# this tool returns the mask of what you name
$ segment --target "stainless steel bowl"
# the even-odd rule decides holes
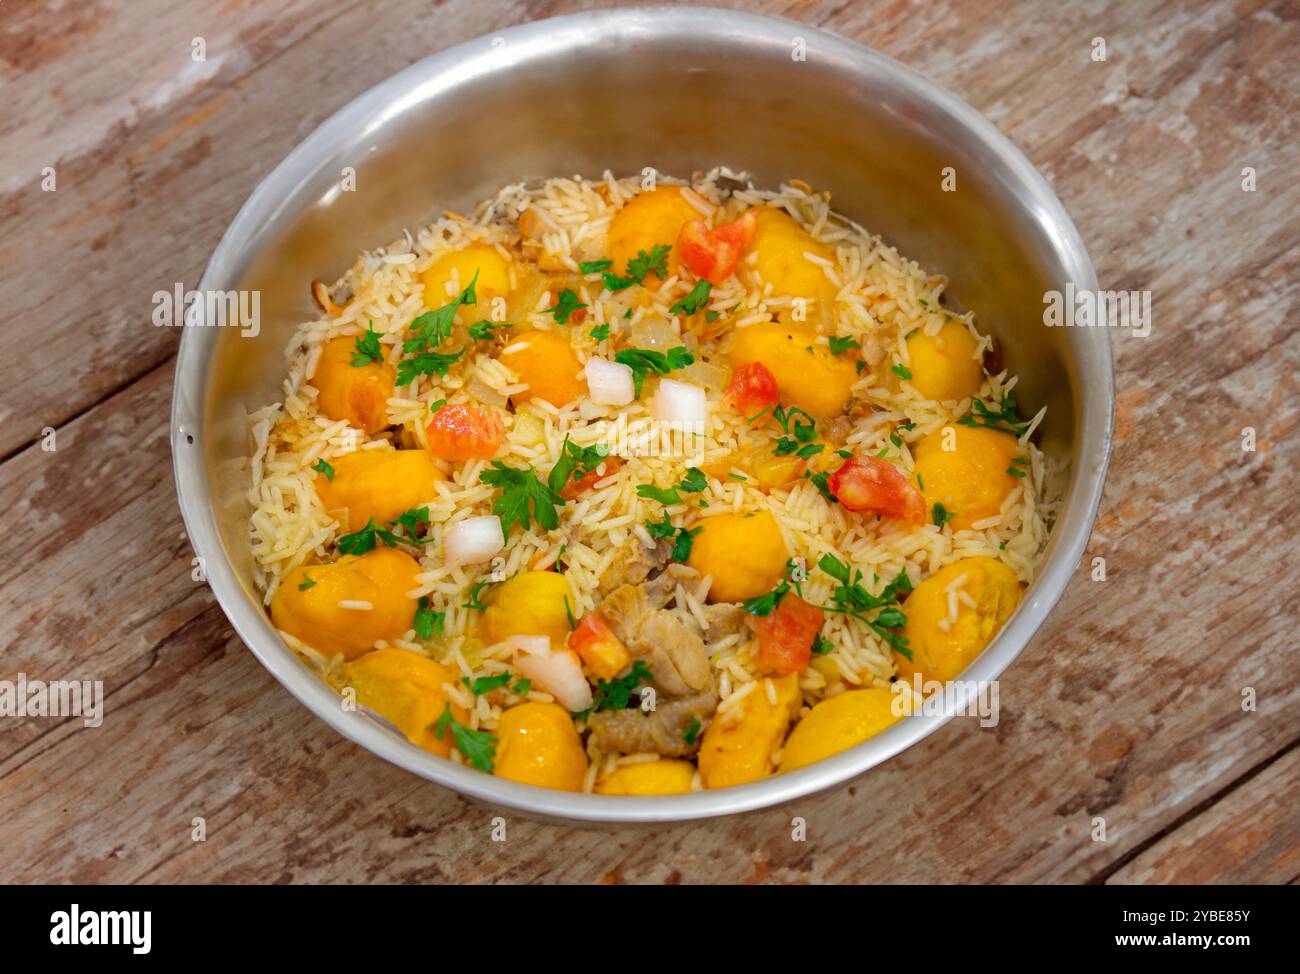
[[[343,712],[339,697],[294,656],[272,628],[253,585],[248,540],[246,413],[280,400],[286,342],[297,323],[313,315],[307,284],[337,278],[361,249],[379,246],[446,209],[464,209],[511,181],[565,174],[635,173],[647,165],[678,176],[724,164],[771,188],[794,176],[833,193],[833,205],[936,273],[949,275],[949,295],[999,339],[1027,410],[1049,405],[1041,446],[1070,464],[1069,490],[1040,575],[1003,631],[962,676],[991,681],[1015,659],[1058,600],[1080,561],[1098,506],[1110,444],[1113,396],[1109,340],[1104,328],[1046,328],[1041,321],[1045,291],[1096,287],[1095,273],[1076,229],[1044,180],[996,128],[962,101],[900,64],[845,39],[789,21],[714,9],[653,7],[571,15],[511,28],[433,55],[367,91],[320,126],[261,183],[239,212],[211,259],[201,290],[252,289],[261,294],[261,332],[251,339],[230,328],[188,328],[179,351],[172,416],[175,477],[187,530],[218,599],[243,641],[289,691],[335,729],[388,761],[467,795],[538,815],[612,822],[677,820],[733,813],[781,803],[846,781],[910,746],[944,722],[913,717],[851,750],[797,772],[730,789],[659,798],[619,798],[570,794],[507,782],[431,755],[361,714]],[[956,192],[940,188],[945,166],[956,170]],[[340,190],[345,167],[355,168],[356,191]]]

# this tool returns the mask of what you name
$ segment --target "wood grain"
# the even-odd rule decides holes
[[[1300,571],[1294,480],[1298,448],[1297,236],[1300,92],[1287,58],[1300,41],[1294,6],[1283,2],[1074,4],[753,2],[731,4],[830,27],[918,68],[989,115],[1050,178],[1086,239],[1104,286],[1152,290],[1151,337],[1115,336],[1119,417],[1111,473],[1089,556],[1106,558],[1107,580],[1091,582],[1086,562],[1056,613],[1002,680],[1002,722],[988,731],[958,720],[895,760],[836,791],[740,818],[651,829],[575,828],[509,816],[506,842],[491,841],[492,811],[388,766],[331,732],[282,690],[241,645],[192,568],[172,490],[167,433],[173,331],[149,325],[151,292],[196,280],[226,224],[258,179],[321,119],[368,86],[430,52],[501,26],[585,6],[566,2],[328,3],[185,0],[168,4],[0,6],[0,74],[6,90],[0,206],[0,524],[11,554],[0,567],[0,676],[104,679],[107,696],[104,726],[44,718],[0,720],[0,881],[917,882],[1290,882],[1300,877],[1296,744],[1300,737],[1296,592]],[[808,841],[791,840],[792,817],[807,819]],[[1089,59],[1093,37],[1107,39],[1107,61]],[[208,61],[190,60],[193,37],[206,39]],[[55,193],[40,190],[45,165],[57,170]],[[1257,170],[1258,190],[1242,191],[1242,168]],[[1257,451],[1241,450],[1243,427],[1257,431]],[[190,839],[194,817],[206,820],[206,842]],[[44,428],[55,428],[55,450],[41,449]]]

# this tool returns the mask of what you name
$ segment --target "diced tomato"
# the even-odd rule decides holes
[[[911,485],[897,466],[883,459],[855,455],[828,477],[828,488],[847,510],[864,513],[871,512],[886,517],[917,523],[924,523],[926,519],[926,506],[922,494]]]
[[[617,638],[603,618],[595,612],[590,612],[568,635],[568,647],[575,652],[595,675],[604,680],[610,680],[631,662],[631,655]]]
[[[430,452],[437,457],[450,460],[489,459],[496,455],[504,439],[504,425],[498,413],[494,409],[466,404],[453,404],[440,407],[427,427]]]
[[[681,229],[676,244],[676,252],[680,261],[698,277],[716,285],[721,284],[734,273],[740,255],[753,239],[757,228],[756,216],[751,209],[734,221],[710,230],[702,219],[689,221]]]
[[[558,492],[566,500],[573,500],[587,490],[592,488],[594,484],[615,472],[622,465],[622,460],[616,456],[607,456],[601,465],[576,479],[572,479]],[[602,468],[604,472],[600,472]]]
[[[779,391],[776,378],[770,370],[759,361],[740,365],[735,371],[724,395],[724,400],[748,419],[752,420],[761,413],[776,405],[779,400]]]
[[[813,642],[824,622],[824,613],[822,609],[807,602],[792,593],[787,593],[769,615],[756,618],[751,624],[759,638],[758,662],[764,669],[781,676],[803,671],[808,667]]]

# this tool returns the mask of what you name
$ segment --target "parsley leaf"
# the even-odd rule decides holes
[[[298,586],[298,591],[304,591],[315,585],[317,582],[304,573],[303,578],[304,580]]]
[[[359,555],[367,553],[375,548],[377,539],[382,540],[387,547],[395,547],[403,541],[400,537],[385,529],[380,528],[375,525],[373,518],[370,518],[366,526],[356,532],[343,535],[337,539],[337,546],[341,555]]]
[[[382,363],[385,357],[380,341],[380,334],[373,330],[373,320],[368,325],[365,333],[356,337],[354,354],[350,361],[351,366],[360,367],[373,363]]]
[[[691,315],[696,314],[708,300],[711,293],[712,285],[708,280],[699,280],[688,294],[670,306],[669,314],[677,314],[681,313]]]
[[[682,490],[695,493],[701,492],[705,490],[707,486],[707,478],[703,471],[697,467],[688,467],[686,476],[679,482],[678,487]]]
[[[474,341],[490,340],[493,330],[511,327],[510,323],[500,322],[496,322],[486,319],[482,319],[471,325],[468,330],[469,336]]]
[[[843,613],[864,622],[895,650],[910,660],[912,657],[907,638],[895,630],[900,629],[906,624],[906,616],[898,607],[899,594],[912,591],[912,584],[905,568],[875,596],[861,585],[862,573],[852,569],[850,565],[826,554],[819,561],[817,567],[841,584],[832,592],[829,603],[824,609]],[[873,618],[866,613],[881,609]]]
[[[608,339],[610,335],[610,326],[606,323],[592,328],[589,333],[590,337],[597,341],[603,341]]]
[[[472,730],[464,726],[453,718],[449,702],[440,716],[428,729],[434,729],[435,736],[439,741],[444,738],[446,730],[450,727],[456,748],[478,769],[490,773],[493,768],[493,759],[495,755],[495,739],[486,732]]]
[[[626,676],[609,681],[598,679],[591,710],[595,711],[624,709],[628,704],[633,692],[643,680],[652,680],[652,674],[642,659],[637,659]]]
[[[911,381],[913,377],[911,371],[905,366],[901,364],[896,364],[892,366],[891,371],[905,381]]]
[[[670,556],[672,559],[681,562],[686,562],[690,556],[694,537],[702,531],[704,527],[700,526],[693,529],[679,528]]]
[[[692,716],[690,721],[682,735],[684,742],[689,746],[694,746],[702,727],[701,723],[697,716]]]
[[[824,637],[823,637],[820,632],[815,635],[812,646],[812,652],[821,655],[825,655],[831,652],[835,647],[833,643]]]
[[[492,583],[488,580],[480,580],[473,585],[465,603],[462,604],[464,608],[483,611],[487,608],[481,601],[479,597],[483,589]]]
[[[334,467],[322,458],[312,465],[310,469],[322,474],[326,477],[327,481],[331,481],[334,477],[335,473]]]
[[[648,274],[652,273],[661,278],[666,278],[668,274],[668,260],[671,250],[671,244],[655,244],[648,253],[644,250],[639,250],[637,256],[628,261],[627,274],[641,283]]]
[[[980,399],[972,399],[973,412],[957,420],[958,425],[972,427],[981,427],[1000,430],[1019,437],[1028,429],[1028,423],[1020,420],[1014,390],[1008,390],[996,411]]]
[[[395,526],[399,525],[405,528],[409,538],[416,543],[424,543],[420,537],[419,524],[431,524],[428,506],[408,510],[389,523]]]
[[[502,492],[493,505],[493,511],[501,518],[503,534],[508,534],[511,526],[517,522],[526,530],[530,529],[534,517],[543,529],[552,530],[559,526],[557,509],[566,503],[548,484],[542,484],[532,466],[523,469],[513,468],[498,460],[493,460],[491,469],[480,472],[480,482],[499,488]]]
[[[760,617],[770,615],[777,607],[782,599],[790,590],[791,586],[788,581],[783,581],[771,591],[763,595],[744,601],[742,606],[746,612]]]
[[[644,523],[652,539],[657,540],[672,536],[677,529],[672,523],[668,514],[665,510],[661,521],[653,521],[646,519]]]
[[[670,348],[666,353],[648,349],[622,349],[615,354],[615,361],[628,366],[633,371],[635,395],[640,396],[644,379],[650,372],[665,375],[674,370],[683,368],[695,362],[694,355],[683,346]]]
[[[415,336],[403,342],[403,351],[408,354],[425,351],[431,346],[435,348],[450,337],[455,316],[461,306],[476,304],[476,296],[475,287],[478,275],[477,269],[470,283],[453,301],[435,310],[423,313],[411,322],[407,329]]]
[[[947,511],[941,502],[935,502],[932,507],[932,516],[934,524],[941,529],[945,523],[953,518],[953,514]]]
[[[831,354],[838,355],[853,348],[861,348],[861,343],[851,338],[833,336],[829,338],[829,345]]]
[[[669,488],[660,488],[654,485],[642,484],[637,486],[636,491],[637,496],[657,501],[662,504],[669,505],[680,503],[680,495],[675,487]]]
[[[613,266],[613,261],[608,259],[602,259],[590,261],[582,261],[578,263],[579,270],[583,275],[603,271]]]
[[[493,676],[477,677],[471,682],[468,677],[462,678],[462,682],[468,687],[475,696],[481,696],[508,684],[514,676],[509,672],[504,672]]]
[[[561,324],[567,324],[572,313],[577,310],[588,307],[587,305],[579,301],[578,296],[572,289],[565,288],[560,291],[557,297],[555,305],[544,310],[543,313],[553,313],[555,321]]]
[[[576,480],[598,468],[608,455],[608,447],[604,444],[597,444],[587,447],[581,447],[571,442],[566,434],[559,458],[548,476],[548,487],[558,493],[572,480]]]
[[[431,639],[435,635],[442,636],[445,619],[445,613],[431,610],[428,596],[419,598],[418,606],[413,619],[412,627],[419,639],[426,640]]]
[[[420,352],[416,357],[399,360],[395,384],[399,387],[408,385],[421,375],[432,375],[445,376],[452,365],[460,359],[464,351],[463,349],[454,353]]]

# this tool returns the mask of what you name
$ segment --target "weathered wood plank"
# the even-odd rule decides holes
[[[166,453],[171,332],[148,325],[149,294],[178,280],[190,283],[251,185],[320,119],[360,90],[434,49],[522,19],[577,9],[577,3],[245,5],[186,0],[161,17],[133,3],[98,18],[66,21],[34,4],[0,9],[0,74],[6,85],[0,248],[0,456],[58,425],[55,452],[29,446],[0,467],[0,525],[12,553],[0,573],[0,675],[104,679],[108,695],[103,727],[39,718],[0,724],[0,880],[231,881],[1088,881],[1289,881],[1300,837],[1292,781],[1300,716],[1293,593],[1300,579],[1292,480],[1297,458],[1300,256],[1294,239],[1297,81],[1282,57],[1298,38],[1282,2],[1076,5],[753,3],[744,6],[821,22],[916,66],[990,114],[1051,177],[1087,240],[1104,283],[1153,291],[1152,336],[1115,336],[1120,415],[1108,493],[1089,554],[1107,559],[1108,581],[1089,582],[1085,567],[1053,618],[1002,681],[1002,723],[988,732],[958,720],[908,753],[836,792],[740,818],[657,829],[580,829],[510,817],[506,844],[490,842],[491,811],[388,767],[328,730],[277,686],[233,636],[206,588],[192,581]],[[59,191],[40,195],[35,179],[46,158],[59,169]],[[192,36],[207,37],[210,68],[186,67]],[[1107,37],[1108,61],[1088,60],[1092,37]],[[1241,191],[1241,167],[1258,168],[1258,192]],[[807,819],[808,842],[791,841],[791,817]],[[192,817],[207,819],[207,841],[190,841]],[[1242,452],[1240,430],[1254,427],[1259,450]],[[332,58],[353,44],[384,57]],[[1255,712],[1241,709],[1245,687],[1259,697]]]
[[[1300,833],[1300,751],[1293,747],[1207,810],[1155,842],[1108,878],[1109,883],[1239,884],[1262,883],[1292,883],[1300,879],[1300,848],[1295,840]]]

